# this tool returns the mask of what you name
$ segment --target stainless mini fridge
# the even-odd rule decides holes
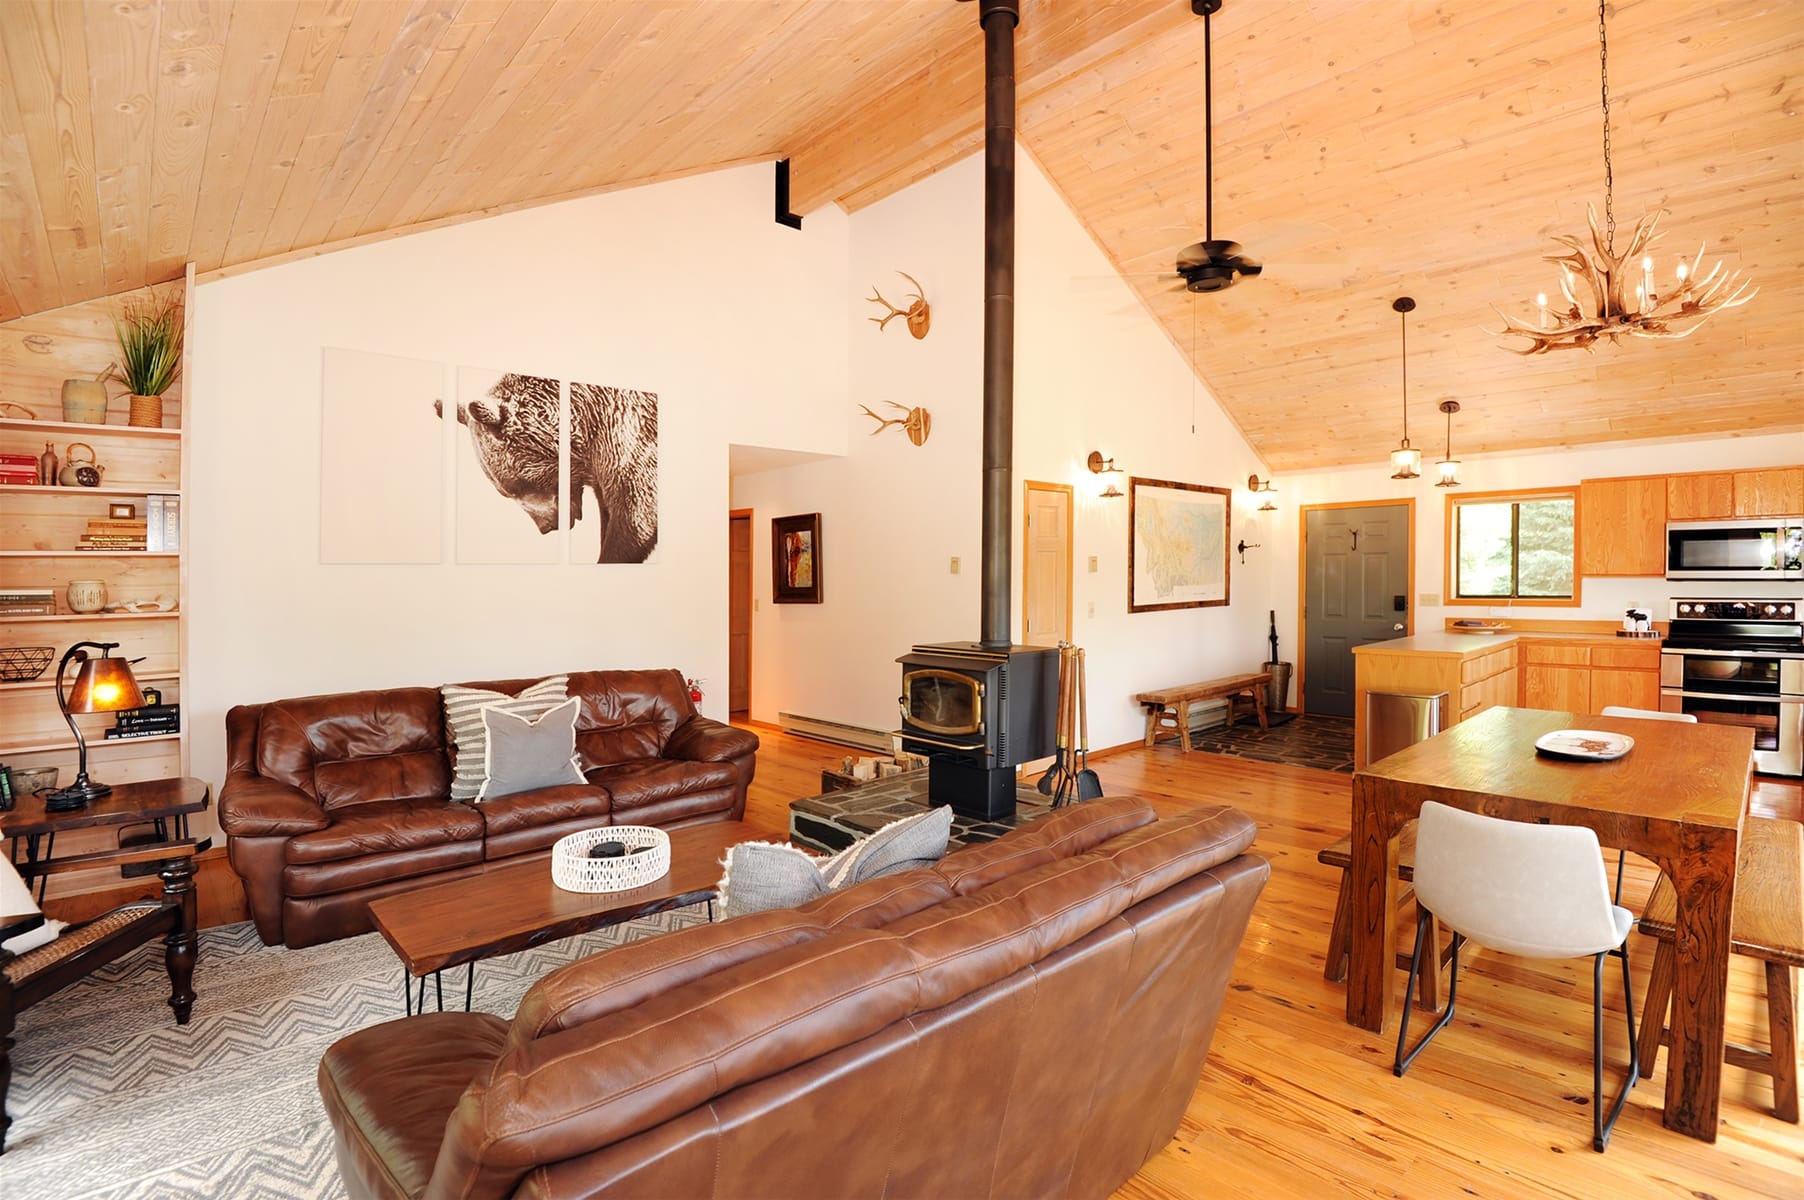
[[[1366,764],[1372,764],[1387,756],[1439,733],[1445,725],[1449,694],[1445,691],[1431,694],[1412,694],[1368,692],[1366,696]]]

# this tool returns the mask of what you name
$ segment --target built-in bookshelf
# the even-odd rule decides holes
[[[50,651],[50,662],[36,678],[0,681],[0,761],[14,767],[57,766],[64,785],[76,775],[77,745],[56,700],[56,665],[76,642],[118,643],[111,655],[129,659],[140,685],[157,690],[164,705],[180,705],[186,672],[184,491],[187,456],[182,379],[165,395],[161,428],[128,425],[129,403],[122,394],[110,400],[105,424],[64,421],[61,400],[63,378],[96,378],[118,355],[112,316],[136,293],[86,302],[0,324],[0,358],[7,362],[0,398],[0,462],[34,461],[49,448],[60,464],[92,461],[100,471],[98,486],[25,483],[12,471],[0,485],[0,611],[0,648],[41,647]],[[151,728],[135,717],[79,716],[92,776],[112,784],[188,774],[187,731]],[[74,612],[68,586],[76,580],[98,580],[105,588],[106,608],[95,612]],[[191,284],[180,281],[154,289],[162,296],[172,287],[188,292]],[[106,736],[136,723],[129,738]],[[154,537],[148,527],[154,515],[159,527]]]

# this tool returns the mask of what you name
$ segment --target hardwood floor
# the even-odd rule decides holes
[[[1666,1055],[1654,1077],[1637,1085],[1606,1154],[1591,1151],[1590,976],[1588,962],[1546,963],[1480,953],[1461,970],[1460,1015],[1401,1080],[1391,1075],[1395,1029],[1383,1038],[1345,1024],[1343,987],[1322,980],[1323,953],[1338,886],[1337,872],[1316,863],[1315,852],[1348,832],[1350,776],[1201,753],[1182,755],[1169,746],[1091,756],[1108,795],[1140,794],[1166,813],[1216,801],[1236,805],[1255,819],[1260,831],[1254,849],[1270,860],[1274,873],[1253,915],[1205,1069],[1176,1138],[1115,1194],[1121,1200],[1186,1200],[1207,1195],[1258,1195],[1264,1200],[1339,1195],[1527,1197],[1775,1197],[1804,1195],[1804,1129],[1773,1118],[1770,1080],[1726,1066],[1719,1140],[1711,1146],[1668,1132],[1659,1124]],[[845,749],[754,726],[763,741],[746,820],[774,831],[786,827],[788,800],[819,792],[819,768],[838,763]],[[1729,1033],[1734,1041],[1765,1046],[1764,981],[1755,964],[1739,958],[1732,962]],[[1613,1093],[1628,1059],[1618,970],[1607,993],[1605,1092]],[[1763,777],[1757,784],[1753,810],[1797,820],[1804,811],[1804,788]],[[1652,866],[1632,859],[1623,902],[1638,911],[1654,881]],[[1653,943],[1637,934],[1629,938],[1637,1004],[1645,991]]]

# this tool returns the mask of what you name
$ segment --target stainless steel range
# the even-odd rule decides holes
[[[1754,730],[1756,771],[1796,777],[1804,772],[1804,600],[1683,598],[1673,600],[1670,629],[1661,654],[1661,710],[1689,713],[1702,722],[1735,725]]]

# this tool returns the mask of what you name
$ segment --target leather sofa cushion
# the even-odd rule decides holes
[[[369,802],[335,810],[332,823],[323,829],[294,836],[286,845],[286,862],[291,865],[312,864],[369,856],[411,852],[458,842],[481,843],[484,830],[483,818],[469,806],[455,804],[443,799],[427,800],[386,800]]]
[[[322,862],[286,865],[281,872],[282,893],[287,899],[339,897],[356,892],[361,903],[375,897],[366,893],[372,887],[412,880],[413,888],[440,881],[431,877],[465,867],[474,867],[482,864],[485,847],[480,840],[447,843],[390,854],[373,854]],[[366,916],[359,932],[373,927]]]
[[[569,1158],[650,1128],[747,1082],[768,1076],[877,1032],[893,1022],[945,1004],[1071,945],[1145,898],[1232,857],[1251,842],[1255,827],[1242,813],[1218,807],[1178,817],[1123,835],[1082,856],[1043,864],[978,894],[948,900],[874,931],[843,929],[762,954],[583,1025],[510,1046],[487,1081],[474,1085],[456,1111],[441,1147],[437,1175],[471,1182],[476,1190],[504,1192],[528,1165]],[[570,1096],[587,1098],[573,1109]]]
[[[614,823],[633,823],[632,811],[705,791],[731,791],[735,781],[734,767],[729,763],[706,763],[650,758],[590,769],[584,772],[589,782],[605,789],[611,797]]]
[[[436,688],[401,688],[280,700],[264,705],[259,717],[256,773],[298,788],[319,800],[326,809],[373,800],[410,799],[447,795],[449,788],[449,764],[443,741],[442,711]]]
[[[492,1065],[505,1040],[507,1024],[501,1017],[478,1013],[428,1013],[359,1030],[331,1045],[318,1067],[318,1084],[341,1147],[347,1148],[362,1182],[346,1180],[355,1195],[420,1196],[424,1191],[449,1115],[472,1079]]]
[[[933,869],[945,878],[954,894],[967,895],[1015,874],[1049,862],[1081,854],[1125,832],[1155,821],[1156,811],[1142,799],[1121,796],[1065,807],[1002,838],[957,849]]]
[[[611,807],[607,790],[588,784],[569,784],[531,790],[479,802],[472,810],[479,814],[487,837],[506,835],[525,829],[588,817],[591,825],[605,824]]]

